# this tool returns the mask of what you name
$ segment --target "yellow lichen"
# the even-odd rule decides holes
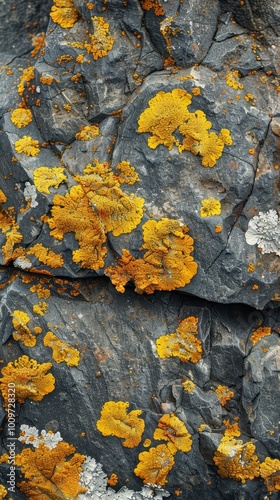
[[[235,71],[230,71],[226,76],[226,84],[231,87],[237,90],[239,89],[243,89],[244,85],[239,82],[240,74],[238,70],[233,70]]]
[[[89,125],[91,126],[86,126],[82,127],[78,133],[76,133],[75,137],[77,140],[86,141],[93,139],[93,138],[98,136],[100,133],[98,125]]]
[[[260,475],[264,481],[269,492],[275,492],[280,491],[280,460],[278,459],[272,459],[269,457],[267,457],[264,462],[263,461],[260,465]]]
[[[78,366],[80,359],[80,355],[79,351],[60,339],[53,333],[50,331],[46,333],[43,341],[44,345],[52,349],[52,356],[54,360],[58,363],[64,362],[69,366]]]
[[[16,108],[11,114],[11,122],[19,128],[25,127],[30,123],[32,122],[32,113],[29,109],[25,108]]]
[[[182,89],[175,89],[170,92],[159,91],[149,102],[149,106],[140,116],[138,123],[138,132],[148,132],[152,134],[147,141],[150,148],[154,149],[161,144],[168,147],[170,151],[176,142],[175,136],[173,135],[177,128],[188,118],[189,114],[187,107],[191,102],[191,95],[186,91]]]
[[[120,292],[124,293],[126,284],[133,278],[138,293],[152,293],[156,290],[174,290],[175,288],[182,287],[189,283],[197,271],[197,264],[191,255],[193,248],[193,239],[186,234],[188,230],[187,226],[180,225],[180,221],[164,218],[157,222],[152,220],[146,222],[143,226],[143,235],[144,243],[141,248],[146,251],[143,258],[135,259],[128,250],[123,250],[121,259],[118,260],[118,266],[113,265],[105,270],[105,274],[109,276],[112,282]]]
[[[34,47],[30,54],[31,54],[32,57],[38,57],[42,55],[44,55],[44,51],[46,40],[46,34],[43,32],[37,34],[32,37],[32,46]]]
[[[54,389],[54,384],[55,380],[52,374],[45,374],[52,367],[52,363],[43,363],[41,364],[25,355],[12,362],[10,362],[1,370],[2,376],[0,380],[0,388],[4,401],[5,409],[8,404],[8,391],[9,383],[14,384],[15,390],[15,398],[20,403],[24,403],[25,399],[28,398],[33,401],[41,401],[45,395],[51,393]]]
[[[34,313],[39,315],[44,316],[44,315],[47,310],[47,306],[46,302],[40,302],[37,304],[33,305],[33,309]]]
[[[245,442],[235,439],[235,437],[241,434],[237,423],[233,426],[225,421],[226,429],[225,433],[214,455],[213,459],[218,469],[218,473],[221,477],[230,478],[244,483],[248,479],[253,479],[259,476],[259,462],[258,457],[255,453],[256,447],[252,442]]]
[[[259,327],[258,329],[254,331],[250,337],[250,340],[253,344],[254,345],[258,343],[263,337],[271,335],[271,327]]]
[[[161,444],[156,447],[151,448],[147,451],[141,452],[139,455],[139,462],[137,466],[134,470],[134,473],[138,476],[143,479],[144,483],[156,484],[162,486],[167,483],[167,476],[174,464],[174,447],[170,448],[170,445]]]
[[[138,417],[142,414],[142,410],[133,410],[127,413],[129,402],[118,401],[120,402],[108,401],[102,407],[100,418],[96,424],[97,429],[105,436],[115,436],[124,440],[122,443],[123,447],[132,448],[138,445],[141,440],[145,425],[144,420]]]
[[[57,188],[63,182],[68,179],[64,173],[64,167],[51,167],[53,168],[45,167],[40,167],[34,170],[34,184],[37,190],[43,193],[49,194],[50,192],[49,188],[52,187]]]
[[[38,243],[31,247],[26,252],[27,255],[34,255],[39,261],[40,262],[52,268],[57,268],[61,267],[65,263],[61,254],[57,254],[50,249],[45,247],[40,243]]]
[[[44,76],[41,76],[40,81],[42,84],[48,85],[51,85],[53,81],[54,77],[50,75],[46,76],[42,75]]]
[[[159,2],[158,0],[141,0],[141,6],[144,10],[149,11],[152,9],[153,9],[155,14],[158,16],[164,16],[165,14],[165,12],[162,6]]]
[[[187,379],[186,380],[182,382],[182,385],[185,391],[190,392],[190,393],[193,392],[196,386],[194,382],[191,381],[193,380]]]
[[[85,43],[84,46],[88,53],[93,55],[94,61],[102,57],[107,56],[108,52],[111,50],[114,44],[114,40],[109,34],[109,23],[106,23],[103,17],[95,16],[91,18],[92,20],[94,31],[93,35],[89,33],[90,43]]]
[[[23,70],[23,71],[22,75],[21,75],[19,83],[17,87],[19,95],[22,96],[24,92],[25,88],[28,88],[30,84],[31,81],[34,80],[35,76],[34,70],[34,66],[30,66]]]
[[[192,445],[192,441],[191,436],[186,427],[184,423],[178,417],[173,414],[165,414],[158,420],[158,428],[154,431],[153,438],[156,440],[160,440],[169,441],[174,447],[174,453],[178,450],[185,452],[190,451]]]
[[[16,222],[15,218],[11,215],[13,211],[13,208],[9,208],[6,210],[3,208],[1,208],[0,213],[0,229],[2,233],[6,235],[6,242],[2,247],[2,251],[4,258],[4,264],[6,264],[13,258],[14,250],[14,246],[18,243],[20,243],[23,237],[19,231],[19,226]],[[2,190],[0,194],[2,199],[1,204],[8,200]]]
[[[8,493],[8,492],[4,486],[2,485],[0,485],[0,500],[3,500],[6,496]]]
[[[139,181],[139,176],[134,167],[130,165],[130,163],[126,161],[123,161],[116,166],[117,174],[117,178],[120,183],[134,184],[134,183]]]
[[[16,465],[21,467],[21,472],[25,480],[17,484],[20,490],[29,500],[48,499],[53,499],[57,500],[62,499],[77,499],[80,493],[84,493],[87,489],[82,487],[79,482],[82,469],[82,465],[86,457],[83,455],[75,453],[75,447],[63,441],[58,443],[54,449],[50,449],[46,444],[40,443],[38,447],[33,449],[25,448],[20,454],[16,455]]]
[[[1,204],[6,202],[7,200],[7,198],[4,192],[0,189],[0,202]]]
[[[118,482],[118,475],[114,473],[113,472],[109,478],[108,478],[107,482],[109,486],[115,486]]]
[[[202,218],[211,216],[218,215],[221,213],[221,205],[220,201],[212,197],[204,199],[201,202],[200,215]]]
[[[23,137],[17,140],[14,144],[15,150],[19,153],[23,153],[27,155],[28,156],[35,156],[39,154],[40,150],[39,144],[38,140],[33,139],[31,136],[23,136]]]
[[[46,298],[46,299],[50,297],[51,293],[49,289],[43,287],[41,283],[33,285],[30,289],[30,290],[33,294],[34,292],[37,294],[38,298]]]
[[[22,341],[25,346],[32,347],[36,345],[37,338],[32,333],[30,329],[27,325],[30,320],[29,316],[24,311],[16,310],[11,313],[12,319],[12,323],[15,330],[13,333],[13,339]],[[35,330],[34,328],[34,333],[36,333]]]
[[[182,361],[196,363],[202,358],[202,342],[197,338],[198,332],[197,323],[199,319],[191,316],[182,320],[175,332],[167,335],[161,336],[156,340],[156,347],[159,357],[163,359],[171,357],[177,357]]]
[[[226,406],[225,405],[232,397],[234,397],[234,392],[230,390],[227,386],[219,385],[215,390],[215,392],[219,399],[222,406]]]
[[[167,146],[170,150],[176,144],[180,153],[183,151],[191,151],[193,154],[202,156],[202,165],[206,167],[213,167],[216,163],[217,159],[221,157],[225,145],[230,146],[232,142],[229,129],[222,129],[218,135],[213,132],[208,132],[212,125],[203,111],[199,110],[192,112],[188,112],[188,105],[191,104],[192,96],[184,90],[179,88],[169,92],[160,91],[148,102],[149,106],[140,116],[138,123],[138,132],[149,132],[152,134],[148,139],[148,146],[154,150],[160,144]],[[173,134],[177,131],[184,136],[181,143]]]
[[[54,0],[54,5],[52,6],[50,16],[54,22],[58,24],[63,28],[72,28],[78,19],[79,13],[77,9],[74,4],[73,0]]]

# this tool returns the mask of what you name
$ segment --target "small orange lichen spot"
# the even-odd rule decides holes
[[[241,75],[240,74],[238,70],[233,70],[235,71],[230,71],[226,76],[226,83],[228,86],[233,88],[237,90],[239,89],[243,89],[243,84],[241,84],[239,80]]]
[[[6,202],[7,200],[7,198],[4,192],[0,189],[0,202],[1,204]],[[0,220],[1,222],[1,218]]]
[[[215,390],[215,392],[217,395],[220,401],[220,404],[223,406],[232,398],[234,397],[234,392],[230,390],[227,386],[219,385]]]
[[[84,61],[84,54],[81,54],[76,57],[76,62],[82,64]]]
[[[91,126],[86,126],[82,127],[78,133],[76,133],[75,137],[77,140],[86,141],[90,140],[100,135],[100,131],[98,125],[89,125]]]
[[[43,443],[39,444],[38,448],[25,448],[21,453],[16,456],[16,465],[21,467],[20,471],[26,481],[22,481],[16,485],[25,496],[31,500],[39,499],[75,499],[79,498],[79,494],[88,491],[80,485],[80,474],[82,471],[82,465],[86,457],[75,452],[75,447],[63,441],[57,444],[55,448],[51,449]]]
[[[130,163],[126,161],[123,161],[116,166],[116,170],[118,171],[117,176],[118,181],[122,184],[122,183],[126,183],[131,185],[140,180],[139,177],[138,173],[136,172],[134,167],[130,165]]]
[[[64,362],[69,366],[78,366],[80,359],[80,355],[79,351],[60,339],[54,334],[50,331],[46,333],[43,341],[44,345],[52,349],[52,356],[54,360],[58,363]]]
[[[196,386],[194,382],[193,382],[189,379],[188,379],[184,381],[183,380],[182,385],[185,391],[190,392],[190,393],[193,392]]]
[[[73,0],[54,0],[54,6],[52,6],[50,16],[55,23],[58,24],[63,28],[72,28],[78,19],[79,13],[74,4]]]
[[[253,148],[249,149],[248,150],[249,154],[254,155],[255,153],[255,149]]]
[[[187,107],[191,102],[191,96],[187,91],[178,88],[168,92],[160,91],[148,102],[149,106],[140,116],[138,122],[138,132],[142,133],[147,132],[152,134],[148,139],[148,146],[153,149],[154,149],[161,144],[168,147],[170,151],[175,143],[176,145],[176,139],[173,134],[176,130],[189,116],[189,112]]]
[[[204,199],[201,202],[200,215],[202,218],[216,215],[220,215],[221,211],[221,205],[220,201],[212,197]]]
[[[164,16],[165,14],[165,12],[162,6],[159,2],[158,0],[141,0],[141,5],[144,10],[149,11],[152,9],[153,9],[156,16]]]
[[[51,293],[49,289],[45,288],[39,283],[34,285],[30,288],[30,290],[33,294],[34,292],[37,294],[38,298],[46,298],[46,299],[50,297]]]
[[[3,500],[6,496],[8,493],[8,492],[4,486],[2,485],[0,485],[0,500]]]
[[[198,267],[191,254],[193,250],[193,239],[186,234],[188,230],[187,226],[180,225],[180,221],[164,218],[157,222],[153,220],[147,221],[143,226],[143,235],[144,243],[140,249],[147,250],[143,258],[135,259],[126,248],[122,252],[122,256],[118,261],[118,266],[113,265],[105,270],[105,274],[108,275],[118,291],[125,292],[125,286],[132,278],[135,283],[135,291],[139,293],[146,293],[150,294],[157,290],[164,290],[169,291],[188,284],[196,273]]]
[[[276,165],[275,163],[274,168],[276,170],[280,169],[280,167],[277,163]]]
[[[201,91],[202,90],[198,87],[194,87],[192,90],[192,94],[195,96],[196,96],[200,95]]]
[[[192,442],[191,436],[186,427],[184,423],[177,417],[173,414],[165,414],[158,420],[158,428],[154,431],[153,438],[156,440],[160,440],[169,441],[174,447],[174,454],[179,450],[183,452],[187,452],[191,450]]]
[[[132,448],[136,446],[140,443],[142,435],[144,431],[145,424],[143,419],[138,416],[142,414],[142,410],[132,410],[131,412],[127,413],[129,402],[118,401],[120,402],[108,401],[102,407],[100,418],[96,424],[97,429],[105,436],[115,436],[124,439],[122,443],[123,447]]]
[[[15,395],[16,399],[19,403],[23,403],[27,397],[33,401],[41,401],[45,395],[51,393],[54,389],[54,385],[55,379],[52,374],[45,374],[52,367],[52,363],[45,363],[39,364],[34,360],[25,355],[12,362],[9,362],[6,366],[2,368],[1,372],[3,376],[0,380],[0,388],[4,401],[5,409],[8,405],[8,391],[9,383],[15,384]]]
[[[25,127],[30,123],[32,122],[32,113],[29,109],[25,108],[16,108],[11,114],[11,122],[19,128]]]
[[[70,113],[71,109],[72,111],[72,106],[69,104],[64,104],[63,107],[66,112]]]
[[[86,5],[89,10],[93,10],[94,8],[94,4],[90,2],[86,4]]]
[[[11,313],[12,319],[12,323],[15,330],[13,333],[13,338],[18,341],[18,340],[22,341],[25,346],[34,347],[37,341],[36,336],[32,334],[27,324],[30,320],[29,316],[23,311],[19,310],[16,310]],[[35,330],[34,328],[34,333],[36,333]]]
[[[160,337],[156,340],[156,347],[159,357],[163,359],[171,357],[177,357],[182,361],[196,363],[202,358],[202,342],[197,338],[198,332],[197,321],[198,323],[198,318],[190,316],[182,320],[177,328],[175,333],[168,334]]]
[[[220,225],[216,225],[215,228],[215,233],[221,233],[222,231],[222,226]]]
[[[254,331],[250,337],[250,340],[253,344],[254,345],[258,343],[263,337],[271,335],[272,331],[271,332],[271,327],[259,327],[258,329]]]
[[[260,287],[256,284],[253,284],[251,288],[253,290],[258,290],[259,288]]]
[[[19,84],[17,86],[18,92],[20,96],[22,96],[24,92],[25,88],[28,88],[30,84],[31,81],[34,80],[35,76],[34,70],[34,66],[30,66],[25,69],[24,69],[22,74],[20,78]]]
[[[15,141],[14,145],[15,149],[18,153],[23,153],[27,155],[28,156],[35,156],[39,154],[40,150],[39,144],[38,140],[32,139],[32,137],[30,136],[23,136],[23,137],[16,141]]]
[[[257,456],[255,453],[256,448],[254,444],[250,442],[245,443],[241,440],[238,440],[226,431],[214,455],[213,459],[218,469],[218,473],[221,477],[230,478],[244,483],[248,479],[253,479],[259,476],[259,461]]]
[[[41,327],[37,326],[35,326],[34,329],[34,333],[39,334],[43,332],[41,331],[43,331]]]
[[[255,270],[255,266],[254,264],[250,262],[248,265],[247,272],[254,272]]]
[[[147,438],[143,443],[143,447],[147,448],[150,447],[151,443],[151,440]]]
[[[46,312],[48,307],[46,303],[47,302],[39,302],[39,303],[34,305],[33,308],[34,313],[38,314],[39,315],[44,316],[45,312]]]
[[[115,486],[118,482],[118,475],[114,473],[113,472],[109,478],[108,478],[107,482],[109,486]]]
[[[269,492],[275,492],[280,491],[280,460],[278,459],[272,459],[269,457],[267,457],[264,462],[263,461],[260,465],[260,475],[264,481]]]
[[[244,97],[244,98],[248,103],[250,100],[254,100],[254,96],[250,93],[247,93]]]
[[[54,78],[52,78],[54,77],[50,75],[48,76],[43,76],[40,78],[40,82],[43,84],[50,85],[52,84]]]
[[[239,429],[238,421],[232,424],[231,424],[229,420],[224,420],[223,423],[225,426],[226,427],[224,435],[228,437],[239,437],[241,434],[240,427]],[[238,417],[237,418],[238,420]]]
[[[34,185],[38,191],[44,193],[49,194],[50,192],[49,188],[52,187],[57,188],[63,182],[68,179],[64,173],[64,167],[40,167],[34,170]]]
[[[61,55],[58,59],[57,57],[57,62],[60,66],[63,62],[69,62],[73,60],[73,56],[66,54]]]
[[[108,52],[112,49],[114,44],[114,40],[109,34],[109,23],[106,23],[103,17],[95,16],[91,18],[92,20],[94,30],[94,34],[89,34],[90,43],[85,43],[84,46],[88,53],[93,55],[94,61],[102,57],[107,56]]]
[[[137,466],[134,470],[134,473],[138,476],[143,479],[144,483],[156,484],[162,486],[167,483],[167,476],[174,464],[174,447],[170,450],[170,445],[161,444],[156,447],[151,448],[147,451],[141,452],[139,455],[139,462]]]

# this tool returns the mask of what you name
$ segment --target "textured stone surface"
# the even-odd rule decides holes
[[[8,489],[9,465],[5,457],[9,442],[7,383],[16,380],[16,419],[15,438],[19,438],[22,424],[36,428],[44,445],[61,434],[53,456],[48,447],[43,462],[44,480],[28,458],[26,475],[19,461],[36,449],[36,429],[29,444],[16,441],[17,460],[16,481],[33,480],[40,497],[46,490],[49,499],[57,498],[53,485],[59,483],[59,498],[139,500],[168,498],[172,500],[279,499],[279,467],[266,479],[265,459],[280,460],[279,446],[280,258],[276,252],[264,253],[245,236],[252,217],[273,210],[279,215],[279,127],[279,7],[272,1],[150,1],[68,2],[70,27],[64,28],[48,16],[53,3],[16,1],[13,6],[0,2],[0,125],[0,322],[1,326],[0,369],[1,485]],[[189,100],[188,111],[201,122],[193,126],[191,138],[206,143],[207,130],[214,134],[207,167],[206,155],[192,145],[182,151],[186,116],[178,96]],[[31,369],[7,379],[8,364],[26,356],[50,368],[39,389]],[[179,242],[187,247],[186,224],[195,249],[188,252],[199,266],[188,284],[176,285],[185,272]],[[119,276],[131,278],[123,294],[115,290],[112,265],[116,266],[125,248],[135,259]],[[163,453],[156,476],[139,477],[139,464],[159,445]],[[49,483],[46,463],[56,464],[59,450],[73,444],[66,467],[63,457]],[[150,229],[160,220],[175,220],[175,233],[157,234]],[[35,494],[18,484],[11,496],[16,500],[35,499]],[[221,208],[212,215],[203,217],[203,202],[213,197]],[[215,142],[225,128],[233,139],[217,154]],[[109,432],[101,432],[100,421],[108,403],[112,417]],[[28,156],[19,148],[24,135],[37,141]],[[119,171],[119,164],[133,166],[140,179]],[[144,422],[144,433],[137,439],[135,410]],[[113,405],[128,402],[129,421]],[[69,458],[79,452],[84,462],[78,470]],[[30,120],[21,127],[13,110]],[[142,130],[156,109],[154,125]],[[185,430],[185,441],[181,438],[176,417]],[[166,437],[156,440],[161,424]],[[126,436],[137,441],[125,447]],[[77,491],[87,481],[88,492]],[[169,422],[166,427],[158,421],[163,417]],[[222,463],[218,460],[225,445]],[[256,458],[251,464],[250,449]],[[143,484],[152,481],[152,490]]]

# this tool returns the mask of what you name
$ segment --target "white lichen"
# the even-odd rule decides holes
[[[257,244],[259,249],[264,253],[274,253],[280,257],[280,220],[276,210],[272,210],[272,209],[266,212],[260,212],[259,215],[253,217],[249,222],[248,228],[245,234],[246,241],[249,245],[253,245]]]
[[[38,202],[36,201],[37,195],[37,191],[34,185],[33,186],[30,182],[26,182],[25,185],[25,187],[23,193],[25,200],[27,201],[31,200],[30,206],[31,208],[35,208],[38,206]]]
[[[32,265],[30,261],[26,259],[18,257],[14,262],[14,266],[24,270],[29,268],[33,266]]]
[[[24,424],[20,426],[21,434],[18,439],[21,442],[25,444],[31,444],[34,448],[38,448],[40,443],[42,443],[46,446],[51,450],[55,448],[59,442],[63,440],[59,432],[54,433],[50,431],[42,430],[41,435],[39,435],[39,431],[35,427],[31,427]]]

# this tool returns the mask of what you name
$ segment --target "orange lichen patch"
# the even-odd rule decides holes
[[[68,54],[65,54],[61,55],[58,59],[57,57],[57,62],[60,66],[63,62],[71,62],[73,60],[73,56],[72,56]]]
[[[151,440],[147,438],[143,443],[143,447],[147,448],[150,447],[151,443]]]
[[[213,459],[218,469],[218,474],[223,477],[229,478],[240,481],[244,484],[247,479],[253,479],[259,476],[259,463],[257,455],[255,453],[256,448],[254,444],[250,442],[245,443],[241,440],[236,440],[234,437],[225,435],[222,439],[219,446],[214,455]]]
[[[80,493],[84,493],[87,490],[79,485],[80,475],[82,471],[82,465],[86,457],[83,455],[75,453],[75,447],[65,442],[59,442],[54,449],[50,449],[46,444],[40,443],[38,447],[33,449],[25,448],[21,453],[16,456],[16,465],[21,467],[21,474],[23,474],[25,480],[17,484],[21,492],[27,496],[30,500],[45,499],[77,499]]]
[[[272,331],[271,332],[271,327],[259,327],[258,329],[254,331],[250,337],[250,340],[253,344],[254,345],[256,344],[264,337],[271,335]]]
[[[225,405],[230,399],[234,397],[234,392],[230,390],[227,386],[219,385],[215,390],[215,392],[219,399],[222,406],[226,406]]]
[[[191,436],[186,427],[184,423],[177,417],[173,414],[165,414],[158,420],[158,426],[153,435],[154,440],[161,440],[168,441],[174,445],[175,452],[179,450],[183,452],[187,452],[191,450],[192,442]]]
[[[179,149],[180,152],[184,150],[192,151],[194,145],[197,144],[197,141],[202,141],[204,137],[208,135],[208,130],[211,128],[212,124],[207,118],[204,112],[200,110],[198,110],[193,113],[189,113],[187,121],[180,125],[179,128],[180,133],[186,137],[183,139],[182,144]]]
[[[193,392],[196,386],[194,382],[193,382],[189,379],[188,379],[184,381],[183,380],[182,385],[185,391],[190,392],[190,393]]]
[[[139,177],[138,173],[136,172],[134,167],[130,165],[130,163],[126,161],[123,161],[116,166],[117,174],[117,178],[120,184],[125,183],[132,185],[140,180]]]
[[[233,88],[237,90],[239,89],[243,89],[243,84],[241,84],[239,80],[241,75],[240,74],[238,70],[233,70],[235,71],[230,71],[226,76],[226,83],[228,86]]]
[[[118,475],[114,473],[113,472],[109,478],[108,478],[107,482],[109,486],[115,486],[118,482]]]
[[[29,109],[25,108],[16,108],[11,114],[11,122],[19,128],[25,127],[30,123],[32,122],[32,113]]]
[[[46,298],[46,299],[50,297],[51,293],[49,289],[43,287],[41,283],[37,284],[36,284],[31,287],[30,290],[32,293],[36,293],[39,299],[40,298]]]
[[[2,485],[0,485],[0,500],[3,500],[6,496],[8,493],[8,492],[4,486]]]
[[[34,184],[37,190],[44,193],[49,194],[50,192],[49,188],[52,187],[57,188],[63,182],[68,179],[64,173],[64,167],[51,167],[53,168],[45,167],[40,167],[34,170]]]
[[[25,399],[28,398],[33,401],[41,401],[45,396],[53,391],[55,379],[52,374],[45,374],[52,367],[52,363],[43,363],[41,364],[25,355],[24,355],[13,362],[9,362],[1,371],[3,376],[0,380],[0,388],[4,401],[5,409],[8,404],[8,384],[11,383],[15,384],[15,394],[16,400],[20,403],[24,403]]]
[[[254,272],[255,270],[255,265],[253,263],[249,263],[248,265],[247,272]]]
[[[152,9],[153,9],[155,14],[158,16],[164,16],[165,14],[165,12],[162,6],[159,2],[158,0],[141,0],[141,5],[144,10],[149,11]]]
[[[224,435],[228,437],[238,437],[242,434],[241,433],[238,422],[231,424],[229,420],[224,420],[223,423],[225,426],[226,427]]]
[[[192,94],[195,96],[196,96],[200,95],[201,91],[202,90],[198,87],[194,87],[192,90]]]
[[[4,213],[4,214],[0,213],[0,220],[1,230],[6,236],[6,241],[2,248],[2,252],[5,259],[4,264],[7,264],[13,257],[14,250],[14,246],[22,241],[23,237],[19,231],[18,232],[19,227],[17,223],[15,222],[13,218]],[[7,228],[8,223],[11,225]],[[4,223],[2,227],[2,222]]]
[[[202,358],[202,342],[197,338],[198,332],[197,323],[199,319],[191,316],[183,319],[177,328],[175,333],[173,333],[159,337],[156,341],[156,347],[159,357],[163,359],[171,357],[177,357],[182,361],[196,363]]]
[[[23,136],[23,137],[16,141],[15,141],[14,145],[15,149],[18,153],[23,153],[27,155],[28,156],[35,156],[39,154],[40,150],[39,144],[38,140],[33,139],[31,136]]]
[[[100,135],[100,131],[98,125],[93,125],[89,126],[86,126],[82,127],[78,133],[76,133],[75,137],[77,140],[86,141],[90,140]]]
[[[30,320],[29,316],[23,311],[19,310],[16,310],[11,313],[12,319],[12,323],[15,330],[13,333],[13,338],[18,341],[18,340],[22,341],[25,346],[33,347],[36,345],[37,339],[35,335],[33,335],[30,329],[27,324]],[[36,333],[35,331],[34,329],[34,333]]]
[[[52,84],[54,78],[52,78],[54,77],[50,75],[48,76],[43,76],[40,78],[40,82],[43,84],[50,85]]]
[[[200,215],[202,218],[211,216],[218,215],[221,213],[221,205],[220,201],[212,197],[204,199],[201,202]]]
[[[22,74],[20,78],[19,84],[17,86],[18,92],[20,96],[22,96],[24,92],[25,88],[27,88],[30,86],[30,82],[35,79],[34,66],[30,66],[25,69],[24,69]]]
[[[143,226],[143,235],[144,243],[140,249],[146,250],[144,258],[136,259],[132,256],[128,250],[123,250],[122,256],[118,261],[118,266],[113,265],[105,270],[105,274],[108,275],[118,291],[123,293],[128,282],[133,278],[135,285],[135,290],[139,293],[146,293],[150,294],[157,290],[173,290],[176,288],[184,286],[189,283],[197,271],[197,264],[190,254],[193,250],[193,239],[186,234],[188,230],[187,226],[180,225],[180,221],[164,218],[157,222],[153,220],[147,221]]]
[[[176,142],[176,137],[173,135],[177,128],[188,118],[189,114],[187,107],[191,102],[191,96],[187,91],[178,88],[168,92],[160,91],[148,102],[149,106],[140,116],[138,122],[138,132],[148,132],[152,134],[148,139],[148,146],[154,150],[160,144],[167,146],[170,151]]]
[[[1,204],[6,202],[7,200],[7,198],[4,192],[0,189],[0,202]]]
[[[45,247],[40,243],[39,243],[31,247],[30,247],[26,253],[28,255],[34,255],[39,261],[40,262],[52,268],[57,268],[61,267],[65,263],[61,254],[57,254],[50,249]]]
[[[52,356],[54,360],[58,363],[64,362],[69,366],[78,366],[80,359],[80,355],[79,351],[60,339],[53,333],[50,331],[46,333],[43,341],[44,345],[52,349]]]
[[[254,155],[255,153],[255,149],[253,148],[249,148],[251,149],[248,149],[249,154]]]
[[[31,52],[31,56],[34,57],[38,57],[42,55],[44,55],[44,51],[46,40],[46,34],[43,32],[37,34],[32,37],[32,46],[34,47],[32,51]]]
[[[123,447],[132,448],[136,446],[140,443],[142,435],[144,431],[145,424],[143,419],[138,416],[142,414],[142,410],[133,410],[127,413],[129,402],[118,401],[120,402],[108,401],[102,407],[100,418],[96,424],[97,429],[105,436],[115,436],[124,439],[122,443]]]
[[[47,302],[39,302],[39,303],[34,305],[33,308],[34,313],[39,315],[44,316],[45,312],[46,312],[48,307],[46,303]]]
[[[65,196],[59,195],[55,195],[53,199],[53,206],[51,211],[52,217],[47,219],[49,225],[51,230],[50,235],[59,240],[63,240],[64,234],[70,232],[74,232],[75,237],[79,244],[79,249],[72,252],[74,262],[81,262],[82,267],[96,270],[104,266],[104,260],[108,251],[103,245],[106,241],[105,233],[99,218],[94,212],[91,207],[86,193],[80,184],[72,187],[69,192]]]
[[[199,154],[202,158],[202,165],[206,167],[211,167],[215,166],[216,162],[222,155],[225,143],[222,137],[213,132],[211,132],[204,135],[202,139],[198,142],[194,143],[191,150],[194,154]]]
[[[63,28],[72,28],[78,19],[79,13],[74,4],[73,0],[54,0],[54,6],[52,6],[50,16],[54,22],[58,24]]]
[[[272,459],[268,457],[260,465],[260,475],[264,481],[269,492],[275,492],[280,491],[280,460],[278,459]]]
[[[141,452],[139,455],[139,462],[137,466],[134,470],[134,473],[138,476],[143,479],[144,483],[156,484],[162,486],[167,483],[167,476],[174,464],[174,448],[170,449],[169,445],[162,444],[151,448],[147,451]]]
[[[215,233],[219,233],[222,232],[222,228],[223,229],[221,225],[216,225],[215,228]]]
[[[94,30],[94,34],[89,34],[90,43],[85,43],[84,46],[88,53],[93,55],[94,61],[102,57],[107,56],[108,53],[112,48],[114,44],[114,40],[109,34],[109,23],[106,23],[103,17],[95,16],[91,18],[92,20]]]

